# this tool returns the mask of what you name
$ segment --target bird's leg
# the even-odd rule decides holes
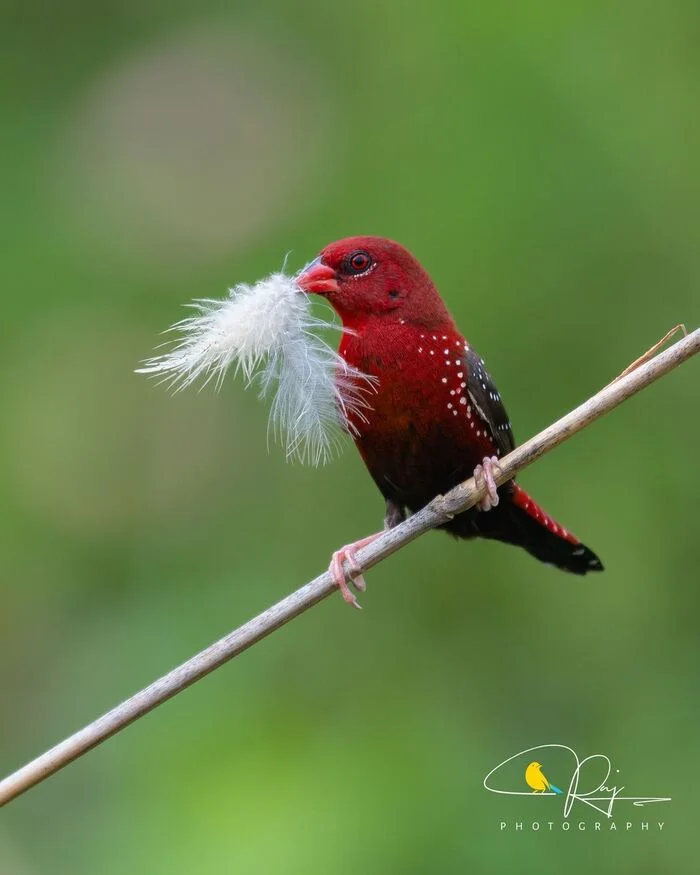
[[[386,509],[384,523],[384,530],[387,531],[395,527],[406,519],[406,514],[405,510],[402,506],[395,504],[392,500],[388,499],[386,501]]]
[[[476,466],[473,474],[477,487],[486,487],[487,491],[486,495],[475,505],[480,511],[487,511],[499,504],[499,498],[495,481],[493,471],[498,469],[498,458],[495,456],[484,458],[482,463]]]
[[[348,578],[358,592],[363,592],[367,589],[362,570],[356,558],[356,552],[376,540],[383,532],[379,532],[347,545],[346,545],[333,553],[329,569],[332,578],[347,603],[359,609],[361,607],[348,585],[343,567],[344,563],[347,561],[349,568]],[[387,499],[384,531],[393,528],[405,519],[405,511]]]

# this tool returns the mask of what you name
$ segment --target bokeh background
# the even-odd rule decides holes
[[[0,327],[1,769],[7,773],[321,571],[334,547],[378,528],[384,507],[353,448],[318,471],[286,464],[280,447],[266,447],[266,409],[240,382],[172,396],[133,371],[193,297],[212,296],[278,268],[287,252],[297,268],[332,239],[361,232],[391,236],[411,248],[428,267],[469,340],[484,354],[523,440],[593,393],[677,322],[700,322],[700,9],[696,2],[401,2],[85,0],[4,2],[0,29],[2,312]],[[545,506],[599,552],[608,570],[596,578],[572,579],[502,544],[462,544],[432,533],[372,571],[361,615],[332,598],[8,807],[0,815],[0,871],[5,875],[80,875],[84,873],[240,873],[690,872],[696,849],[698,742],[698,477],[693,457],[700,421],[698,362],[692,361],[547,457],[520,478]],[[616,821],[636,824],[628,833],[562,832],[559,801],[493,796],[481,787],[486,772],[519,749],[551,741],[611,757],[629,794],[674,797],[663,809],[616,808]],[[554,832],[531,832],[531,821],[555,821]]]

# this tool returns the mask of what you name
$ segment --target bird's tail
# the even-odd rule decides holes
[[[601,571],[604,567],[596,554],[552,518],[523,490],[517,484],[513,484],[511,492],[507,500],[510,506],[508,516],[508,530],[506,539],[523,547],[539,560],[576,574],[582,575],[592,571]]]
[[[487,513],[471,515],[471,532],[457,516],[448,527],[459,537],[471,537],[477,532],[484,537],[523,547],[535,558],[574,574],[586,574],[590,571],[603,571],[603,564],[596,554],[553,519],[522,488],[512,482],[509,489],[501,491],[501,504]]]
[[[550,783],[549,786],[550,790],[554,792],[559,795],[563,795],[563,791],[561,789],[554,785]]]
[[[442,526],[458,538],[471,538],[479,536],[519,546],[541,561],[573,573],[581,575],[594,571],[603,571],[603,566],[596,554],[554,520],[523,490],[516,484],[512,482],[499,489],[500,504],[487,512],[479,512],[474,509],[458,515]]]

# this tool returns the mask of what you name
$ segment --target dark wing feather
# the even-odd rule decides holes
[[[467,384],[467,391],[472,404],[483,423],[487,426],[495,446],[500,450],[500,455],[504,455],[516,448],[511,428],[511,424],[499,393],[491,377],[485,368],[483,360],[470,347],[466,355],[466,360],[468,369]]]

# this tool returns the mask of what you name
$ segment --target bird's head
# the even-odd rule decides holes
[[[536,769],[540,769],[542,765],[538,762],[533,762],[529,764],[528,768]]]
[[[412,254],[399,244],[384,238],[368,236],[349,237],[330,244],[298,276],[298,283],[303,291],[323,295],[334,307],[346,327],[358,328],[372,316],[391,322],[403,322],[429,328],[441,327],[453,321],[429,276]]]

